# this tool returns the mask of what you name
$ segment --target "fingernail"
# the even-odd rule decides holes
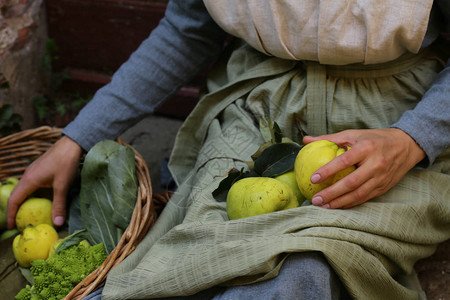
[[[60,216],[56,216],[58,217],[55,217],[53,221],[56,226],[62,226],[64,223],[64,217]]]
[[[315,183],[319,181],[321,177],[319,174],[315,174],[313,175],[312,175],[310,180],[311,180],[312,183]]]
[[[328,204],[324,204],[323,206],[320,206],[325,209],[329,209],[330,207],[331,206],[327,203]]]
[[[313,197],[311,201],[313,205],[319,205],[323,203],[323,198],[320,196],[316,196],[318,197]]]

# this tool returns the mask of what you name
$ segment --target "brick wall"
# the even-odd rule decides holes
[[[67,71],[70,75],[70,79],[65,81],[63,88],[70,93],[76,91],[82,94],[91,94],[109,81],[112,73],[119,67],[150,33],[158,24],[165,12],[167,0],[154,1],[150,0],[46,0],[46,6],[49,37],[54,40],[59,49],[58,58],[54,65],[54,71]],[[205,81],[205,75],[203,71],[196,78],[182,89],[159,109],[158,113],[175,117],[184,118],[192,109],[195,105]]]

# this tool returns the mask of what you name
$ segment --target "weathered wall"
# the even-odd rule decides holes
[[[4,87],[9,86],[0,90],[0,106],[6,103],[12,104],[14,111],[23,117],[22,129],[34,127],[35,121],[32,105],[34,97],[43,92],[46,80],[42,68],[42,64],[45,53],[45,45],[47,38],[47,31],[44,2],[43,0],[0,0],[0,85]]]

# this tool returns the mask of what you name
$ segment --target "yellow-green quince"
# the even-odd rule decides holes
[[[50,249],[53,243],[59,239],[57,231],[51,226],[47,224],[41,224],[36,226],[29,226],[24,229],[21,234],[16,236],[13,241],[13,253],[15,258],[19,265],[26,268],[30,267],[31,261],[37,259],[48,259]]]
[[[295,173],[294,170],[292,170],[275,177],[273,178],[277,180],[278,180],[288,185],[292,190],[294,194],[297,199],[299,204],[302,204],[305,199],[306,199],[304,195],[301,192],[298,186]]]
[[[40,224],[47,224],[53,227],[52,214],[52,201],[46,198],[31,197],[27,199],[20,205],[15,218],[17,228],[21,231],[26,227],[30,225],[36,226]]]
[[[239,180],[233,184],[228,192],[227,199],[227,213],[230,220],[244,218],[282,210],[298,207],[299,203],[290,187],[286,184],[273,178],[265,177],[247,177]]]
[[[0,229],[6,229],[6,214],[8,199],[13,190],[17,184],[19,180],[16,178],[11,177],[0,183]]]
[[[296,158],[294,169],[296,176],[297,183],[302,194],[310,201],[314,195],[346,176],[355,170],[355,166],[349,167],[337,173],[319,184],[313,184],[311,181],[311,176],[321,167],[329,162],[336,157],[344,153],[350,148],[341,148],[336,143],[326,140],[319,140],[305,145],[299,152]]]

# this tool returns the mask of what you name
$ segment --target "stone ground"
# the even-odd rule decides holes
[[[158,193],[168,190],[160,185],[160,167],[161,163],[164,159],[169,157],[174,141],[176,133],[183,122],[179,120],[160,116],[154,116],[142,121],[125,132],[120,138],[134,147],[143,156],[146,161],[149,168],[154,192]],[[433,256],[417,263],[416,270],[424,290],[429,300],[450,300],[450,241],[441,245]],[[13,299],[14,295],[27,283],[21,276],[14,262],[11,247],[12,240],[0,241],[0,290],[2,294],[1,299]]]

